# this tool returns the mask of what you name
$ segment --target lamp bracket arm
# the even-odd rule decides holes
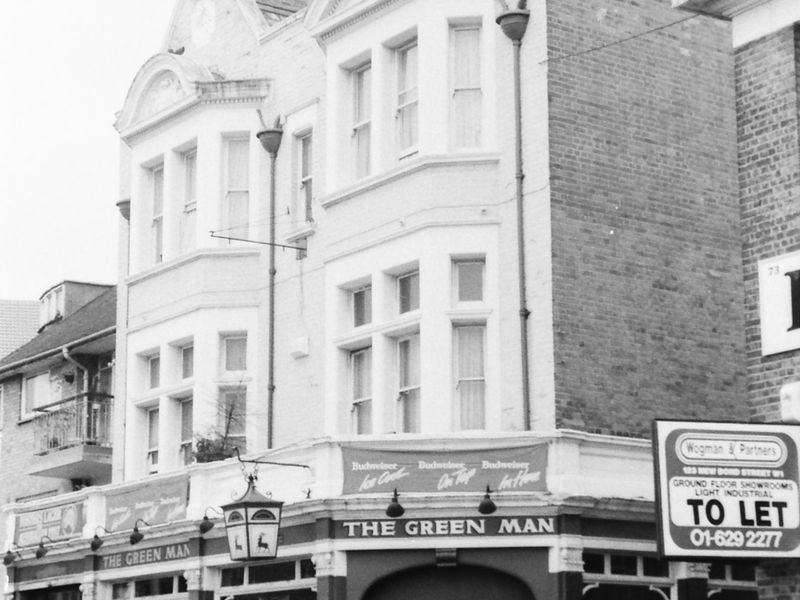
[[[277,466],[294,467],[299,468],[312,469],[309,465],[297,463],[277,462],[272,461],[258,460],[248,459],[246,460],[241,458],[238,447],[234,447],[233,449],[239,462],[243,464],[263,464]]]

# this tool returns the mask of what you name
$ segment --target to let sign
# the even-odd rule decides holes
[[[800,474],[798,470],[799,427],[787,425],[695,422],[656,420],[654,424],[654,446],[656,469],[656,492],[659,532],[659,550],[665,557],[800,557]]]

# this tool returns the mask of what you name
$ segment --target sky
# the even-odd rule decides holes
[[[160,50],[175,0],[16,0],[2,3],[3,13],[0,17],[0,195],[0,299],[36,299],[50,287],[66,279],[104,283],[116,282],[117,249],[119,136],[113,126],[116,111],[121,110],[129,85],[141,65]]]

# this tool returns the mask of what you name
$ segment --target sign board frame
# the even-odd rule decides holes
[[[653,446],[658,550],[661,557],[673,559],[743,558],[775,558],[800,557],[800,429],[798,425],[656,419],[653,423]]]

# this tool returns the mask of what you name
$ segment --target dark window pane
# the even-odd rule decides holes
[[[735,562],[731,564],[731,579],[739,581],[755,581],[755,565],[751,563],[741,563]]]
[[[669,565],[668,561],[650,557],[643,557],[643,575],[648,576],[661,577],[665,577],[669,576]]]
[[[139,580],[135,582],[134,596],[137,597],[147,596],[164,595],[173,593],[173,577],[144,580]]]
[[[232,586],[239,586],[244,584],[244,567],[238,567],[236,568],[232,568],[222,569],[221,576],[221,584],[223,587]]]
[[[713,579],[722,580],[726,579],[725,570],[725,563],[720,561],[713,561],[710,563],[709,574],[709,579]]]
[[[301,578],[311,578],[316,576],[316,570],[313,562],[309,559],[304,559],[300,561],[300,574]]]
[[[637,575],[637,560],[636,556],[618,555],[611,555],[611,573],[619,575]]]
[[[589,573],[604,573],[604,557],[602,554],[598,554],[583,552],[584,572]]]
[[[283,563],[269,564],[253,566],[249,567],[249,584],[295,580],[295,562],[285,562]]]
[[[179,575],[178,580],[178,587],[177,592],[186,592],[188,588],[188,586],[187,581],[183,575]]]

